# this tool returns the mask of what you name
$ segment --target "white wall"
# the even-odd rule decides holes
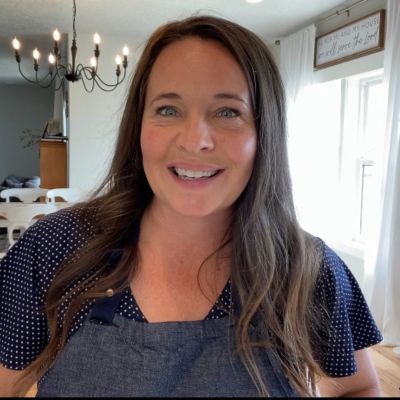
[[[136,58],[135,50],[138,46],[131,42],[133,38],[104,36],[100,45],[100,59],[98,73],[105,82],[112,83],[116,82],[115,71],[116,65],[114,60],[118,51],[122,57],[122,47],[126,44],[130,49],[131,53],[128,58],[127,78],[115,91],[108,93],[102,91],[96,87],[92,93],[86,93],[81,82],[76,82],[69,85],[69,186],[74,187],[82,187],[92,190],[99,184],[106,173],[111,159],[122,112],[130,81],[130,73]],[[94,46],[92,36],[80,34],[78,42],[77,62],[88,65],[93,53]]]
[[[22,131],[27,129],[43,131],[46,121],[53,117],[53,111],[54,93],[52,90],[35,87],[28,85],[5,85],[0,85],[0,184],[6,176],[12,174],[25,177],[29,177],[34,175],[39,176],[39,150],[37,144],[32,148],[24,148],[21,139]]]

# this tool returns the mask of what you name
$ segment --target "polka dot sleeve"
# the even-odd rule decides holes
[[[0,263],[0,363],[9,369],[20,370],[24,369],[42,352],[48,341],[48,330],[45,316],[42,311],[45,294],[59,265],[65,257],[82,243],[82,238],[73,212],[66,209],[47,216],[29,228],[9,251]]]
[[[323,243],[323,266],[317,287],[320,296],[325,299],[329,318],[330,329],[323,352],[320,357],[322,367],[330,377],[341,377],[353,375],[357,370],[353,352],[378,343],[382,340],[382,336],[376,325],[359,286],[356,280],[344,262],[338,257],[334,251]]]

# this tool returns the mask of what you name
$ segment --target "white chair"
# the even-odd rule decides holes
[[[51,203],[51,202],[55,202],[57,198],[61,198],[66,202],[75,203],[79,202],[84,201],[89,197],[89,192],[79,188],[55,188],[47,191],[47,201]]]
[[[4,216],[0,215],[0,228],[7,228],[8,226],[8,221]]]
[[[17,198],[20,202],[24,203],[24,211],[23,215],[27,218],[26,223],[17,225],[13,224],[8,218],[3,215],[0,215],[0,227],[7,228],[8,240],[11,246],[14,242],[13,234],[15,230],[19,230],[20,234],[33,222],[34,222],[45,213],[39,213],[35,211],[35,213],[28,212],[27,215],[25,210],[29,209],[29,203],[33,203],[42,198],[46,199],[46,196],[48,189],[36,188],[11,188],[1,191],[0,197],[6,200],[5,204],[13,205],[12,209],[12,213],[15,214],[14,205],[21,204],[17,202],[11,202],[11,198]],[[3,203],[0,203],[0,208]]]
[[[23,202],[35,202],[38,198],[42,197],[46,197],[48,189],[36,188],[12,188],[3,190],[0,194],[1,198],[5,199],[7,203],[10,202],[10,197],[14,197],[18,199]]]
[[[0,204],[0,215],[7,218],[9,224],[8,227],[8,241],[10,246],[14,244],[15,242],[13,235],[15,230],[17,230],[21,233],[40,218],[43,216],[57,211],[68,206],[68,203],[48,203],[38,202],[34,203],[22,202],[4,202]]]
[[[0,215],[0,228],[4,228],[8,229],[9,223],[9,221],[4,216]]]
[[[8,234],[9,227],[9,223],[8,219],[3,216],[0,213],[0,228],[6,228]],[[5,252],[7,246],[6,245],[4,246],[0,245],[0,260],[4,257],[6,253]]]

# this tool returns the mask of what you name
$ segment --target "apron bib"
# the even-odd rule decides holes
[[[121,295],[117,294],[112,297],[96,301],[91,312],[81,328],[73,335],[57,359],[54,365],[39,383],[37,397],[258,397],[258,392],[236,351],[235,328],[234,321],[228,317],[212,320],[152,323],[137,322],[115,314]],[[297,397],[272,351],[265,350],[255,350],[255,356],[271,397]]]

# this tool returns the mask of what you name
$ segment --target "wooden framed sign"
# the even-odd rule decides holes
[[[384,50],[385,20],[385,10],[380,10],[375,12],[318,37],[315,40],[314,65],[315,69],[323,68],[379,51]]]

